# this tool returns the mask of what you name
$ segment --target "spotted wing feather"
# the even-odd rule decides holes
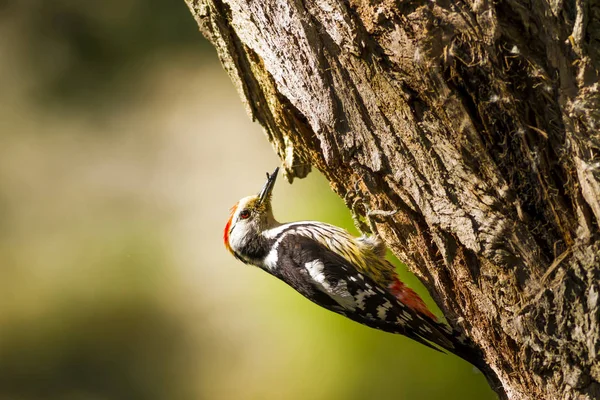
[[[363,324],[383,331],[402,334],[430,347],[429,341],[452,352],[454,346],[443,326],[424,318],[404,304],[366,275],[362,273],[350,262],[313,239],[300,235],[291,234],[282,239],[278,247],[279,270],[271,272],[276,276],[294,288],[307,298],[323,307]]]

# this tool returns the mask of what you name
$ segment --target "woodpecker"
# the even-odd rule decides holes
[[[259,194],[242,198],[231,208],[229,218],[224,229],[224,245],[235,258],[245,263],[256,266],[284,282],[308,299],[320,306],[367,326],[384,331],[403,335],[434,349],[439,350],[435,345],[455,354],[475,365],[479,365],[480,354],[465,336],[454,331],[448,326],[439,322],[416,293],[404,285],[399,279],[392,264],[385,259],[385,246],[378,235],[354,237],[345,230],[336,226],[314,221],[279,223],[274,218],[271,203],[272,194],[279,168],[267,175],[267,180]]]

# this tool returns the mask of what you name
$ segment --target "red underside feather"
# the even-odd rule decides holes
[[[411,289],[407,287],[396,277],[395,280],[389,287],[390,291],[404,304],[408,306],[414,310],[428,317],[437,323],[437,319],[434,314],[429,311],[427,307],[423,301],[418,294]]]

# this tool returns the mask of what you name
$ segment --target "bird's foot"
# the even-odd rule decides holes
[[[394,215],[400,210],[389,211],[379,210],[371,210],[367,203],[363,198],[358,189],[358,183],[355,183],[354,190],[348,192],[344,199],[347,205],[351,210],[354,223],[357,229],[362,233],[366,235],[378,235],[377,231],[376,222]]]

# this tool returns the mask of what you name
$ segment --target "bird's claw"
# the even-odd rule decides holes
[[[344,199],[347,205],[351,210],[354,223],[357,229],[364,234],[371,235],[377,235],[376,218],[388,218],[396,214],[399,210],[390,211],[378,210],[371,210],[360,194],[358,187],[358,181],[354,185],[354,190],[348,191]]]

